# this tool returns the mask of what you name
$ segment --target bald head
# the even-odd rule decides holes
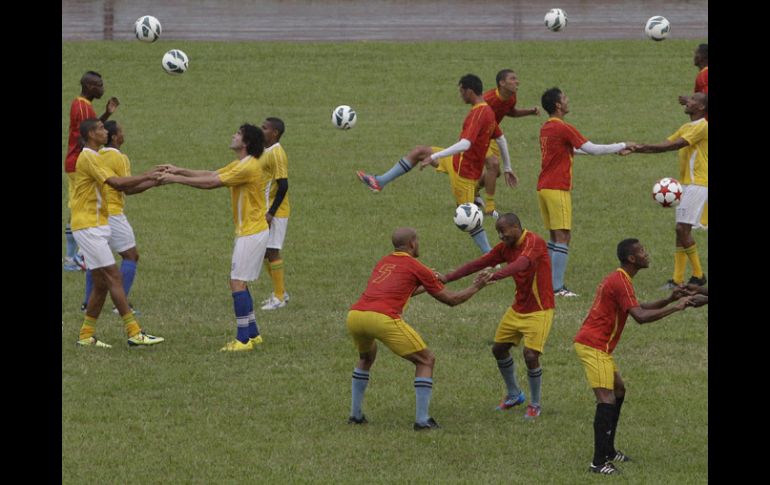
[[[413,228],[405,227],[395,229],[392,235],[392,242],[394,249],[401,250],[405,250],[409,249],[410,243],[416,239],[417,235],[416,231]]]
[[[521,227],[521,222],[517,215],[513,213],[507,213],[502,215],[498,219],[497,224],[505,226],[514,226]]]

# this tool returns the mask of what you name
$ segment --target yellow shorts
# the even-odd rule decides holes
[[[575,342],[574,347],[578,356],[583,364],[587,379],[592,388],[614,389],[614,372],[620,372],[611,355],[607,353],[580,343]]]
[[[462,177],[455,172],[453,166],[453,157],[449,156],[438,159],[438,166],[436,169],[437,172],[446,173],[449,175],[452,192],[456,200],[457,205],[474,202],[477,186],[477,180],[473,180]],[[433,153],[443,150],[443,148],[432,146]]]
[[[517,313],[510,306],[498,325],[494,339],[495,343],[511,343],[518,346],[523,336],[525,340],[524,346],[533,350],[543,353],[545,343],[549,334],[552,325],[554,310],[551,309],[524,314]]]
[[[567,191],[547,189],[541,189],[537,191],[540,210],[546,231],[561,229],[571,230],[572,210],[571,197],[571,193]]]
[[[66,172],[68,183],[68,208],[71,208],[73,199],[75,179],[75,172]]]
[[[347,328],[359,353],[364,353],[371,350],[375,339],[379,340],[397,355],[403,356],[420,351],[428,347],[420,336],[410,325],[400,319],[394,319],[386,315],[377,312],[350,310],[347,317]]]
[[[488,157],[494,156],[500,159],[500,150],[498,144],[493,140],[491,140],[487,151],[485,155],[485,158],[490,158]]]

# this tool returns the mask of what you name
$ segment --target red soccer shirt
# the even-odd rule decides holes
[[[80,123],[85,120],[91,118],[98,118],[92,106],[90,101],[85,98],[78,96],[72,102],[70,113],[69,138],[67,154],[65,160],[65,172],[74,172],[78,156],[80,154],[82,147],[80,147],[78,142],[80,134],[79,131]]]
[[[497,123],[500,123],[506,115],[513,115],[513,114],[517,100],[515,92],[507,100],[503,100],[500,96],[497,88],[488,91],[483,94],[483,98],[494,112]]]
[[[551,118],[541,127],[540,140],[542,159],[541,171],[538,180],[537,190],[543,189],[564,190],[572,190],[572,170],[574,149],[578,148],[588,141],[574,126],[558,118]]]
[[[699,73],[696,77],[695,84],[694,92],[696,93],[700,92],[708,94],[708,66],[705,66]],[[706,114],[705,118],[708,122],[708,114]]]
[[[473,106],[465,119],[460,137],[469,140],[471,145],[467,150],[453,156],[453,166],[456,173],[465,178],[477,181],[481,176],[484,166],[484,162],[489,145],[491,139],[502,136],[493,111],[484,101]]]
[[[514,247],[508,247],[502,242],[498,244],[488,253],[447,275],[450,281],[457,279],[487,267],[494,266],[500,263],[512,263],[523,256],[529,259],[530,263],[527,269],[511,274],[517,287],[512,309],[518,313],[525,314],[554,308],[554,293],[552,283],[551,264],[545,241],[535,233],[524,230]],[[494,281],[508,276],[506,268],[502,269],[494,274],[491,280]]]
[[[629,309],[639,306],[630,277],[623,269],[619,268],[601,282],[597,288],[595,300],[574,341],[610,354],[612,353],[620,338],[628,316]]]
[[[419,285],[423,285],[429,294],[435,294],[443,290],[444,286],[436,277],[430,269],[408,254],[403,252],[395,252],[382,258],[375,266],[369,279],[367,288],[356,303],[351,306],[350,310],[369,311],[381,313],[393,318],[399,318],[404,307],[414,291]]]

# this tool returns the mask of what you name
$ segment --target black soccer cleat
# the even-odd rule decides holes
[[[610,475],[615,474],[619,474],[620,470],[616,468],[612,462],[608,461],[601,465],[597,466],[591,463],[588,471],[593,473]]]
[[[361,418],[356,418],[352,416],[348,418],[347,423],[347,424],[351,424],[358,425],[367,424],[368,422],[365,415],[361,414]]]
[[[415,422],[413,427],[415,431],[429,430],[434,429],[439,429],[441,428],[437,422],[436,422],[431,416],[425,424],[420,424]]]
[[[688,284],[691,284],[699,286],[703,286],[706,284],[707,280],[705,273],[704,273],[701,279],[694,276],[691,276],[689,280],[688,279]]]
[[[615,454],[608,457],[608,461],[619,463],[622,462],[627,462],[632,461],[632,459],[621,451],[617,450],[616,450]]]

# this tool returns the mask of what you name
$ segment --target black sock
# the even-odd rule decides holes
[[[614,445],[617,427],[618,422],[621,408],[624,401],[624,397],[616,397],[616,401],[615,406],[616,410],[612,425],[612,431],[609,444],[608,453],[608,457],[612,458],[616,454],[616,450]]]
[[[594,450],[593,465],[599,466],[605,463],[610,450],[610,446],[612,434],[612,427],[616,414],[616,405],[605,403],[598,403],[596,407],[596,412],[594,422]]]

